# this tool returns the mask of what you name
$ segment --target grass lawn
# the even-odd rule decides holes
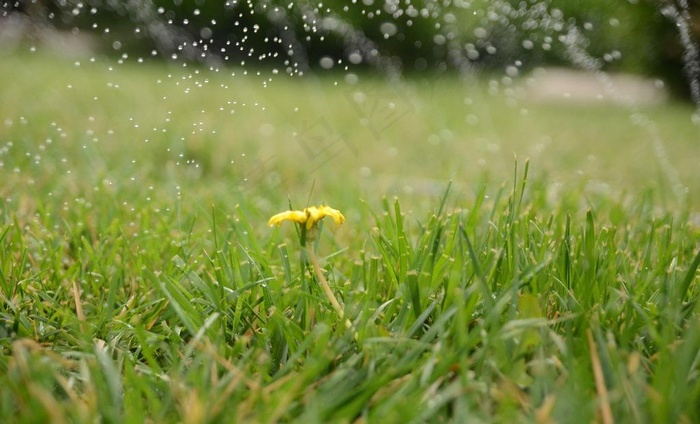
[[[467,82],[451,76],[391,85],[366,76],[349,86],[342,75],[302,80],[243,69],[211,71],[171,65],[52,57],[2,52],[0,78],[0,416],[9,422],[603,422],[698,422],[700,418],[700,183],[699,128],[691,123],[692,106],[674,103],[631,109],[611,104],[536,103],[517,85],[484,76]],[[347,220],[340,226],[325,218],[319,236],[301,248],[296,225],[267,226],[272,214],[324,203],[340,210]],[[335,309],[323,285],[326,280],[342,311]]]

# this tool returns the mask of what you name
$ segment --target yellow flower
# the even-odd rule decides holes
[[[314,252],[314,247],[306,242],[315,240],[319,232],[318,222],[327,216],[331,217],[337,225],[342,224],[346,219],[340,211],[324,205],[319,206],[310,206],[302,210],[290,210],[276,214],[269,219],[268,223],[270,226],[279,225],[286,220],[294,222],[300,225],[300,229],[299,233],[301,246],[306,248],[308,252],[308,257],[318,278],[319,284],[328,298],[336,312],[339,318],[344,319],[344,311],[343,307],[336,298],[325,277]],[[345,324],[348,329],[353,329],[356,338],[358,333],[354,330],[352,322],[345,317]]]
[[[345,218],[341,212],[325,205],[318,206],[320,207],[312,206],[308,207],[301,211],[291,210],[279,213],[271,217],[268,223],[271,226],[275,225],[279,226],[283,221],[288,220],[301,224],[305,224],[306,229],[309,230],[317,226],[318,222],[322,219],[327,216],[331,217],[338,226],[345,221]]]

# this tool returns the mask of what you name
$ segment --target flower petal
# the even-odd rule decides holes
[[[332,208],[324,205],[323,204],[320,208],[321,213],[325,216],[329,216],[335,221],[336,225],[340,225],[340,224],[344,223],[345,219],[344,215],[338,210]]]
[[[306,222],[307,216],[304,211],[299,211],[290,210],[283,212],[279,213],[271,217],[268,222],[268,225],[272,226],[276,225],[279,226],[283,221],[287,220],[295,222],[302,224]]]

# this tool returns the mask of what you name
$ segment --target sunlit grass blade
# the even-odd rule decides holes
[[[464,228],[460,226],[460,233],[466,245],[469,256],[472,263],[473,271],[476,278],[476,283],[477,283],[481,293],[482,299],[488,309],[492,308],[494,305],[493,295],[489,287],[481,266],[477,255],[469,236]]]
[[[678,288],[678,297],[684,301],[688,300],[690,295],[689,291],[692,283],[697,278],[696,274],[698,269],[700,266],[700,249],[695,256],[689,267]]]
[[[98,366],[97,370],[100,377],[95,380],[97,392],[100,393],[104,390],[107,397],[103,399],[99,399],[101,412],[104,414],[104,418],[113,422],[117,422],[122,421],[124,388],[122,385],[121,373],[108,352],[104,342],[97,342],[95,346],[95,356]]]
[[[177,281],[172,278],[167,277],[159,280],[159,285],[160,289],[169,301],[169,305],[173,310],[192,336],[196,334],[203,324],[203,319],[200,312],[196,308],[192,302],[192,297]]]

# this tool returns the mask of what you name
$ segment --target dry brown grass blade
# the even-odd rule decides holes
[[[598,353],[597,346],[592,335],[592,331],[588,328],[587,334],[589,349],[594,376],[596,385],[596,389],[600,406],[601,419],[604,424],[613,424],[614,420],[611,408],[609,402],[607,389],[604,378],[603,372]]]

